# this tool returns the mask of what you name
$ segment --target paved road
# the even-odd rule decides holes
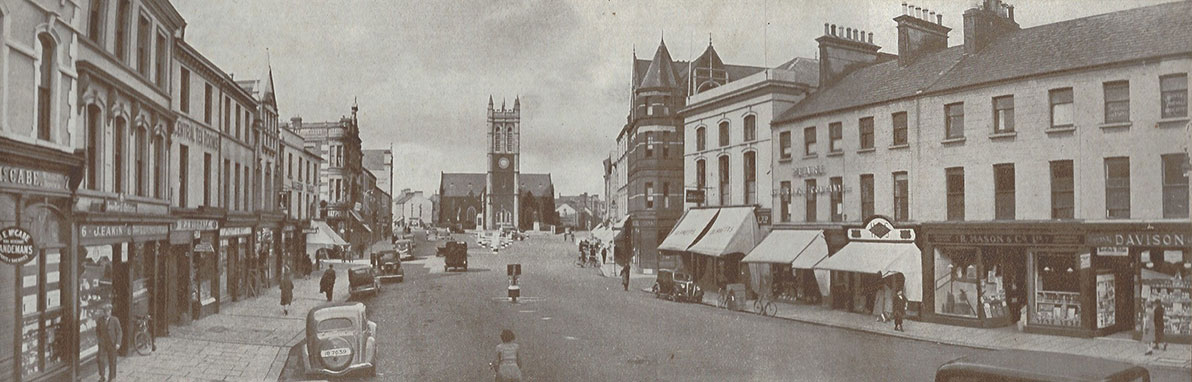
[[[433,256],[435,243],[420,242],[418,254],[427,257],[406,264],[406,282],[386,285],[380,296],[364,300],[379,328],[378,380],[461,381],[491,380],[492,374],[487,365],[494,357],[501,329],[513,329],[521,346],[526,381],[726,381],[824,380],[873,381],[931,380],[935,367],[948,360],[984,350],[934,344],[806,324],[696,305],[657,300],[648,294],[632,290],[647,287],[652,278],[634,279],[629,293],[621,290],[619,279],[599,277],[594,270],[574,267],[575,246],[551,236],[530,238],[495,255],[469,241],[470,267],[467,272],[443,272],[441,259]],[[522,302],[514,305],[503,298],[507,284],[505,264],[523,263]],[[291,362],[282,380],[298,378]],[[1180,381],[1187,378],[1159,371]]]

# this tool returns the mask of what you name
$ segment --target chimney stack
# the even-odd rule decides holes
[[[983,0],[980,6],[964,11],[964,47],[966,55],[976,53],[993,42],[1010,33],[1019,29],[1019,25],[1013,19],[1013,7],[998,0]]]
[[[860,67],[867,66],[878,61],[881,56],[878,52],[880,48],[872,43],[872,34],[856,28],[835,25],[837,24],[825,23],[825,35],[815,39],[819,44],[820,53],[819,54],[820,73],[819,87],[824,88],[847,73]]]
[[[942,15],[930,10],[916,6],[903,4],[911,11],[910,15],[903,15],[895,18],[898,32],[898,58],[900,66],[910,65],[916,59],[924,54],[946,49],[948,36],[951,29],[942,25]]]

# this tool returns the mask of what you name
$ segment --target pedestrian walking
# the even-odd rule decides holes
[[[602,264],[607,263],[607,257],[608,249],[606,248],[602,248],[601,252]]]
[[[1153,350],[1159,350],[1162,344],[1162,350],[1166,350],[1166,344],[1164,343],[1165,319],[1165,309],[1160,299],[1154,299],[1152,304],[1153,306],[1152,312],[1153,316],[1153,342],[1151,348],[1144,354],[1149,355],[1153,354]]]
[[[624,290],[628,291],[629,282],[630,276],[630,265],[626,264],[623,268],[621,272],[622,282]]]
[[[520,382],[522,378],[519,350],[519,345],[513,342],[515,338],[514,333],[510,330],[506,329],[501,332],[500,338],[502,342],[496,346],[496,362],[492,364],[496,373],[495,382]]]
[[[892,315],[895,323],[894,329],[897,331],[905,331],[903,327],[903,320],[908,302],[902,290],[900,288],[896,293],[893,299]]]
[[[97,325],[96,329],[98,337],[99,346],[97,360],[100,378],[100,382],[105,382],[105,365],[108,371],[106,381],[113,381],[117,373],[116,367],[117,363],[116,347],[122,340],[122,327],[118,318],[111,316],[111,310],[112,308],[110,304],[104,304],[100,309],[100,315],[97,319]]]
[[[283,315],[288,315],[288,311],[293,299],[293,284],[289,270],[283,268],[282,277],[279,287],[281,292],[281,297],[280,304],[283,309]]]
[[[335,271],[333,265],[329,265],[329,269],[325,271],[320,281],[320,292],[325,293],[327,302],[332,301],[333,291],[334,286],[336,277]]]

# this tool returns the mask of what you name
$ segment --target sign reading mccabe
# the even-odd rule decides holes
[[[0,261],[13,265],[21,265],[30,261],[34,258],[35,250],[31,235],[23,229],[16,227],[11,227],[0,230]]]

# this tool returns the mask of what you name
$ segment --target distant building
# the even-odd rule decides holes
[[[412,191],[409,189],[404,189],[395,200],[394,223],[396,227],[420,226],[433,224],[434,220],[434,204],[431,199],[425,197],[422,191]]]
[[[556,210],[559,214],[560,224],[567,227],[582,230],[589,230],[602,223],[603,204],[598,195],[585,193],[580,195],[568,196],[558,196],[555,200]],[[566,206],[567,210],[560,210]]]
[[[287,126],[304,138],[306,150],[320,154],[324,160],[320,167],[320,215],[339,235],[350,243],[354,252],[361,253],[369,244],[368,240],[372,237],[371,227],[365,229],[363,225],[368,223],[361,214],[364,204],[365,193],[376,184],[368,184],[366,189],[357,115],[358,107],[353,105],[351,117],[343,117],[337,122],[328,122],[304,123],[300,117],[293,117]]]
[[[373,173],[376,178],[376,186],[385,192],[390,195],[394,195],[396,191],[392,182],[393,162],[393,157],[391,149],[366,149],[362,151],[362,159],[363,167]]]

